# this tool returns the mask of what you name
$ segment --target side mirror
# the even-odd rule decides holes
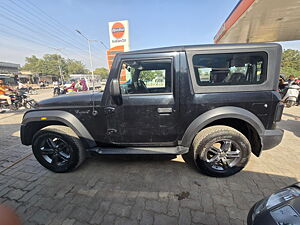
[[[120,88],[119,83],[120,82],[116,79],[112,79],[110,85],[110,93],[112,97],[117,97],[121,96]]]

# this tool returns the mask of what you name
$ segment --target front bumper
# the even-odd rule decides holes
[[[272,130],[265,130],[264,134],[262,136],[261,134],[262,150],[267,150],[272,148],[280,144],[281,140],[282,140],[284,131],[281,129],[276,129]]]
[[[31,131],[27,128],[29,127],[23,124],[22,123],[20,129],[20,133],[21,143],[24,145],[31,145],[32,134],[28,131]]]

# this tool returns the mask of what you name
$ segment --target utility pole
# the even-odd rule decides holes
[[[57,58],[58,64],[60,75],[60,76],[64,82],[64,77],[62,73],[61,62],[61,61],[57,55]],[[60,52],[64,49],[63,48],[51,48],[53,49],[61,53],[63,52]]]
[[[91,51],[90,42],[94,42],[98,40],[90,40],[85,36],[78,30],[74,30],[87,40],[88,44],[89,55],[90,61],[90,67],[92,75],[92,79],[93,91],[93,93],[95,89],[94,78],[94,74],[93,69],[92,56]]]

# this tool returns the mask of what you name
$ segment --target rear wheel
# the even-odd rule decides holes
[[[33,153],[41,165],[54,172],[67,172],[72,170],[80,165],[84,161],[85,157],[85,151],[80,140],[76,135],[70,128],[62,126],[55,126],[59,128],[46,128],[39,131],[35,134],[32,146]]]
[[[213,126],[204,129],[197,134],[192,144],[190,151],[185,155],[183,155],[184,160],[188,163],[193,163],[196,168],[200,171],[206,174],[211,176],[222,177],[230,176],[238,172],[244,168],[247,163],[250,156],[251,150],[251,146],[247,138],[243,134],[236,130],[230,127],[226,126]]]
[[[5,108],[6,109],[4,105],[1,103],[0,104],[0,113],[1,113],[5,112]]]
[[[287,108],[289,108],[293,106],[293,104],[294,106],[296,102],[291,100],[287,100],[286,105]]]

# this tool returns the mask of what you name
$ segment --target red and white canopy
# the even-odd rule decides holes
[[[238,43],[261,42],[275,42],[296,40],[300,40],[300,0],[240,0],[229,16],[223,24],[214,38],[214,43]]]

